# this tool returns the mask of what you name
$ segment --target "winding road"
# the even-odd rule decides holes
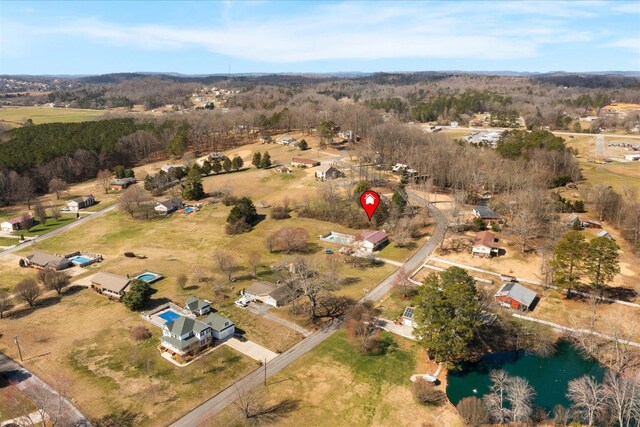
[[[265,369],[267,379],[276,374],[314,348],[335,333],[342,324],[342,320],[335,320],[329,325],[315,332],[269,362],[266,367],[258,368],[189,412],[171,424],[170,427],[189,427],[199,425],[232,403],[237,399],[239,391],[247,391],[257,386],[265,381]],[[403,265],[406,271],[411,272],[418,268],[444,238],[446,225],[444,216],[437,208],[421,197],[409,191],[409,197],[412,202],[426,206],[436,219],[437,223],[435,230],[427,242],[416,251]],[[399,272],[397,269],[358,302],[362,303],[368,301],[376,301],[382,298],[391,288]]]

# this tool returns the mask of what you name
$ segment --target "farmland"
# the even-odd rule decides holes
[[[75,122],[80,122],[98,118],[103,116],[105,112],[100,110],[62,108],[53,108],[46,106],[40,106],[38,107],[4,107],[0,108],[0,122],[5,122],[11,126],[21,126],[27,119],[31,119],[34,124],[41,124],[57,122],[62,122],[66,123]]]

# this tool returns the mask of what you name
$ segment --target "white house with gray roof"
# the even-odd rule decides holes
[[[206,318],[201,321],[189,317],[181,316],[173,321],[165,323],[163,327],[163,335],[161,338],[162,345],[168,350],[179,355],[196,354],[213,343],[214,339],[221,340],[225,339],[231,336],[235,333],[235,325],[230,319],[211,312]]]
[[[193,296],[189,296],[186,300],[185,309],[191,313],[196,316],[201,316],[207,314],[211,312],[210,302],[206,300],[203,300]]]

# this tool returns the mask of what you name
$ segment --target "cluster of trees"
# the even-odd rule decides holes
[[[272,163],[270,155],[267,150],[263,155],[261,152],[255,152],[253,155],[252,160],[252,164],[257,168],[268,168],[272,166]]]
[[[611,281],[620,270],[618,253],[619,247],[614,240],[604,237],[596,237],[587,242],[581,231],[573,230],[564,235],[559,241],[554,250],[553,269],[554,284],[570,290],[579,286],[581,277],[585,275],[589,278],[594,289],[601,295],[607,283]]]
[[[0,291],[0,318],[2,318],[5,312],[11,309],[14,304],[14,299],[20,300],[32,307],[36,306],[41,296],[43,290],[53,290],[59,295],[63,294],[64,289],[69,286],[70,282],[69,277],[65,273],[56,271],[52,269],[43,269],[38,271],[37,279],[28,278],[24,279],[17,283],[14,289],[15,297],[11,298],[8,292],[4,291]]]
[[[571,404],[569,408],[557,404],[553,411],[555,425],[621,426],[620,427],[635,425],[640,421],[640,378],[636,376],[623,376],[608,370],[601,382],[594,377],[586,375],[569,382],[566,395]],[[482,398],[468,397],[461,400],[456,407],[466,425],[479,426],[491,423],[500,425],[514,423],[541,423],[547,419],[547,412],[534,405],[535,392],[526,379],[509,375],[503,370],[490,371],[491,384],[489,393]]]
[[[125,294],[122,299],[122,303],[128,308],[133,311],[138,311],[143,309],[149,301],[153,291],[148,283],[139,279],[133,279],[130,283]]]
[[[456,267],[451,267],[441,272],[429,274],[419,289],[414,302],[415,310],[413,315],[417,325],[416,335],[420,337],[420,342],[436,360],[444,362],[452,366],[462,361],[469,359],[472,354],[473,348],[470,344],[477,338],[481,324],[482,305],[476,288],[474,279],[463,269]]]

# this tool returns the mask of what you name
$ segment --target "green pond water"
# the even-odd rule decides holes
[[[502,369],[511,375],[526,378],[537,393],[534,403],[550,412],[556,404],[560,404],[566,407],[570,404],[566,397],[568,382],[585,374],[591,375],[601,380],[604,374],[604,369],[598,362],[584,358],[578,350],[568,342],[562,341],[557,344],[557,350],[555,354],[546,358],[521,352],[510,352],[485,355],[479,362],[467,365],[460,371],[448,373],[447,395],[451,402],[455,405],[465,397],[473,396],[480,397],[489,392],[490,381],[489,372],[495,369]]]

